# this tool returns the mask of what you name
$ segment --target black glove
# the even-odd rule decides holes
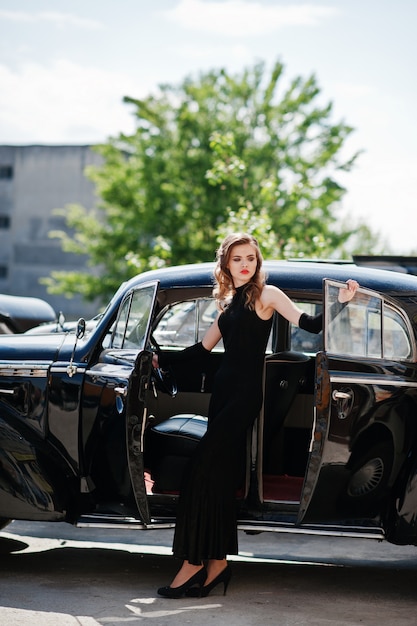
[[[320,333],[323,327],[323,313],[313,316],[309,315],[306,313],[302,313],[299,319],[299,323],[298,324],[300,328],[312,333],[316,334]],[[330,314],[333,319],[335,317],[347,306],[348,302],[341,303],[337,301],[331,305],[330,310]]]
[[[321,332],[323,324],[323,314],[321,313],[315,316],[311,316],[304,312],[300,316],[298,324],[298,327],[311,333],[317,334]]]
[[[180,351],[174,352],[158,353],[158,360],[159,364],[162,369],[179,362],[185,362],[189,360],[196,359],[201,359],[205,357],[211,352],[203,347],[202,341],[195,344],[184,349]]]

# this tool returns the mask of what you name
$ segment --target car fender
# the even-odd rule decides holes
[[[393,459],[389,484],[392,486],[403,466],[410,450],[417,438],[417,429],[415,423],[415,413],[416,403],[408,394],[404,394],[399,402],[398,396],[395,400],[391,399],[379,403],[377,410],[366,417],[366,423],[359,423],[356,432],[352,432],[352,440],[351,444],[352,458],[360,456],[361,451],[365,453],[375,442],[390,441],[393,447]]]
[[[69,481],[63,466],[57,460],[57,455],[55,451],[47,448],[44,441],[35,437],[31,434],[31,440],[0,417],[0,517],[8,519],[57,520],[65,520],[70,498],[71,490]]]

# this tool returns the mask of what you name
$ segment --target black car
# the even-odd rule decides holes
[[[0,294],[0,334],[7,334],[22,333],[37,326],[42,323],[51,323],[56,322],[56,313],[49,303],[40,298]]]
[[[80,526],[144,528],[173,527],[179,488],[189,458],[206,429],[208,404],[214,375],[222,356],[221,343],[213,350],[203,368],[198,362],[183,364],[164,372],[152,370],[153,351],[173,352],[199,341],[217,313],[211,296],[213,264],[200,264],[158,270],[141,274],[121,286],[102,315],[88,328],[81,319],[75,332],[0,337],[0,515],[3,524],[12,519],[63,521]],[[264,405],[252,431],[248,433],[246,470],[236,497],[240,528],[249,532],[268,531],[342,535],[383,539],[396,543],[417,544],[417,276],[340,264],[277,261],[265,263],[269,283],[277,285],[311,315],[324,310],[324,332],[312,336],[276,314],[264,363]],[[339,287],[350,277],[362,285],[349,305],[333,317]]]

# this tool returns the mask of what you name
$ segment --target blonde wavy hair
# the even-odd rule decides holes
[[[213,290],[213,295],[216,300],[217,308],[223,311],[236,291],[228,266],[232,251],[235,246],[247,244],[251,245],[254,249],[257,261],[256,271],[249,283],[245,286],[244,291],[246,299],[245,304],[249,309],[254,310],[256,300],[260,297],[266,278],[265,274],[262,268],[263,259],[257,239],[248,233],[234,233],[225,237],[218,249],[216,255],[216,265],[214,271],[214,276],[216,284]]]

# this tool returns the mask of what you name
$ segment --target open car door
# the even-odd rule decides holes
[[[351,302],[345,307],[338,302],[339,291],[346,284],[326,279],[324,283],[324,351],[317,353],[315,391],[315,413],[309,460],[300,503],[298,523],[319,523],[323,521],[357,526],[359,520],[370,520],[377,515],[380,501],[386,495],[395,458],[392,439],[390,435],[390,423],[395,421],[399,393],[406,391],[406,373],[414,357],[409,321],[399,308],[378,293],[360,287]],[[392,397],[397,397],[397,404],[393,404]]]
[[[131,290],[122,301],[108,347],[103,349],[96,364],[89,368],[85,376],[83,418],[82,422],[86,485],[90,482],[95,490],[101,494],[101,506],[107,511],[106,502],[116,501],[120,502],[127,501],[131,492],[129,485],[130,481],[141,522],[146,526],[150,521],[144,476],[143,441],[146,418],[145,395],[149,385],[152,367],[152,353],[150,349],[150,334],[158,284],[156,280]]]

